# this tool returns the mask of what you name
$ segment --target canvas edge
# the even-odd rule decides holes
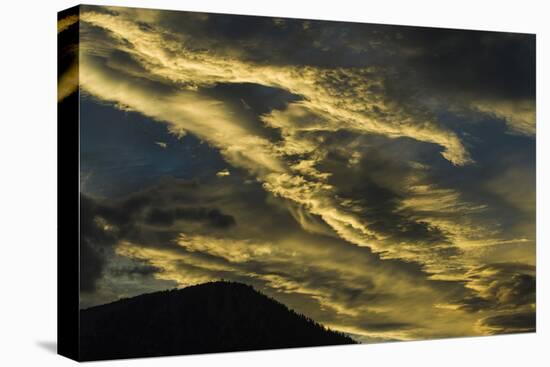
[[[80,223],[79,202],[80,181],[79,174],[79,104],[78,77],[79,57],[78,53],[79,25],[78,21],[60,32],[58,27],[57,46],[58,97],[57,108],[57,196],[57,305],[57,353],[68,358],[79,361],[80,357],[79,348],[79,263],[79,249],[80,245],[79,232]],[[64,98],[60,97],[60,78],[67,60],[67,47],[71,46],[68,41],[77,39],[76,52],[71,53],[69,62],[76,67],[75,80],[77,89]],[[57,21],[69,15],[79,16],[80,10],[80,5],[57,12]]]

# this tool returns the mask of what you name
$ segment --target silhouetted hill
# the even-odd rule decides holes
[[[332,331],[306,317],[291,310],[284,305],[256,291],[251,287],[240,283],[228,282],[212,282],[177,290],[173,290],[141,295],[136,297],[86,309],[80,311],[81,349],[81,360],[91,360],[220,352],[299,347],[346,344],[355,344],[353,340],[343,334]]]

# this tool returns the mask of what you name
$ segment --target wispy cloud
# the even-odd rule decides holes
[[[533,271],[499,265],[517,259],[530,266],[534,257],[534,181],[531,169],[512,161],[517,149],[507,153],[508,169],[484,167],[483,140],[474,133],[474,121],[457,128],[444,116],[465,111],[505,123],[516,139],[531,139],[534,134],[534,102],[527,91],[519,96],[494,93],[494,99],[481,99],[471,76],[455,79],[461,66],[448,59],[435,63],[449,72],[450,83],[435,71],[433,56],[424,44],[435,44],[443,54],[449,52],[441,39],[407,29],[401,33],[377,28],[354,37],[344,25],[320,27],[318,22],[249,20],[263,39],[218,22],[221,16],[133,9],[84,7],[81,15],[80,84],[83,94],[126,111],[134,111],[165,125],[178,138],[189,133],[219,152],[230,167],[217,172],[217,180],[195,189],[194,199],[216,208],[178,207],[176,198],[192,189],[173,182],[144,193],[131,224],[120,209],[133,201],[126,197],[113,204],[98,203],[91,218],[111,227],[107,247],[120,257],[153,266],[148,277],[185,286],[222,277],[249,282],[320,321],[366,339],[404,339],[481,334],[525,328],[505,325],[514,312],[525,314],[528,322],[535,302],[520,292],[535,280]],[[260,105],[253,98],[229,97],[220,90],[220,85],[282,95],[277,103]],[[275,34],[296,31],[311,42],[293,46],[297,54],[285,57],[271,45],[283,45]],[[98,258],[93,279],[114,279],[116,274]],[[469,33],[464,40],[453,34],[444,39],[459,48],[478,39]],[[480,70],[472,70],[476,78],[492,60],[479,60]],[[232,42],[220,42],[223,32],[234,32]],[[326,66],[317,60],[320,53],[326,56]],[[491,38],[480,37],[498,51]],[[190,27],[177,20],[186,16]],[[512,36],[508,42],[524,44]],[[503,280],[506,273],[514,282]],[[166,149],[163,142],[151,141]]]

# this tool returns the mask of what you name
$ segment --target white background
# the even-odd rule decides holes
[[[56,12],[77,3],[72,1],[41,1],[7,0],[2,2],[0,42],[0,283],[0,366],[64,366],[76,363],[55,354],[56,326],[56,143]],[[549,34],[548,15],[544,0],[500,1],[477,0],[401,1],[387,0],[365,1],[340,0],[327,2],[299,0],[285,1],[220,0],[166,1],[93,1],[94,4],[135,6],[188,10],[323,19],[537,33],[537,233],[537,333],[522,335],[305,349],[102,362],[103,366],[151,365],[168,366],[278,366],[282,364],[290,366],[385,365],[459,366],[470,365],[531,366],[548,365],[550,357],[543,347],[550,344],[548,328],[548,275],[550,268],[547,249],[549,212],[548,173],[549,128],[545,121],[548,117]]]

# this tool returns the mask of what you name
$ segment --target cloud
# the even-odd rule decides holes
[[[536,108],[534,99],[530,100],[509,100],[485,101],[481,100],[472,102],[472,107],[480,111],[494,116],[497,118],[505,120],[510,129],[513,133],[521,134],[533,137],[536,131]]]
[[[125,79],[104,67],[100,59],[84,58],[83,65],[88,71],[81,81],[83,88],[89,93],[139,111],[159,120],[168,122],[171,130],[185,130],[205,139],[221,151],[224,156],[232,165],[246,169],[264,182],[264,188],[280,196],[305,207],[311,213],[318,216],[346,240],[361,246],[370,246],[378,251],[387,251],[391,249],[381,241],[385,236],[367,225],[360,217],[336,199],[334,188],[326,181],[331,174],[321,172],[314,167],[324,158],[325,153],[318,141],[312,140],[305,136],[288,135],[284,142],[273,144],[267,139],[253,134],[244,128],[234,117],[236,113],[219,102],[197,92],[187,91],[171,92],[153,82],[135,78]],[[298,154],[310,156],[293,164],[288,163],[291,157]],[[427,228],[424,224],[411,222],[408,227]],[[416,260],[413,250],[410,259]],[[222,125],[224,133],[219,134]],[[192,108],[189,112],[181,109]]]
[[[105,274],[111,260],[115,254],[114,248],[121,241],[127,238],[142,238],[143,232],[142,226],[155,226],[158,231],[150,231],[147,241],[158,241],[169,240],[176,236],[172,227],[191,226],[205,226],[212,228],[224,229],[235,225],[234,218],[221,212],[215,208],[208,208],[196,206],[182,206],[170,207],[159,201],[153,194],[145,193],[135,194],[114,203],[92,198],[81,194],[80,198],[81,218],[80,258],[81,278],[80,288],[82,292],[97,292],[98,283]],[[127,270],[126,274],[151,275],[162,269],[139,264],[131,264],[109,270],[111,274],[117,276]],[[190,184],[183,183],[184,187]]]
[[[484,265],[471,270],[468,275],[471,280],[467,286],[475,290],[485,300],[492,303],[492,307],[500,309],[517,309],[521,306],[534,307],[536,291],[535,268],[534,266],[517,263],[499,263],[495,264]]]
[[[128,79],[105,66],[102,59],[90,57],[82,57],[81,66],[87,72],[82,74],[80,81],[82,88],[87,92],[102,99],[114,102],[124,106],[129,109],[138,111],[157,120],[170,123],[169,130],[177,134],[181,131],[189,131],[201,138],[206,139],[213,145],[221,150],[225,157],[236,165],[249,169],[253,172],[276,172],[284,170],[280,163],[275,157],[267,140],[249,133],[241,126],[235,123],[232,111],[218,101],[191,91],[168,92],[163,85],[145,80],[132,78]],[[230,139],[236,144],[227,144]]]
[[[197,88],[223,82],[240,83],[244,82],[253,83],[281,88],[304,97],[302,105],[314,113],[319,113],[327,117],[325,129],[334,129],[335,124],[348,124],[341,127],[368,132],[375,132],[392,136],[409,136],[416,139],[442,145],[446,150],[443,155],[456,164],[466,164],[469,160],[466,151],[454,133],[445,130],[431,120],[417,121],[414,115],[407,114],[407,110],[397,104],[386,101],[383,94],[375,92],[384,86],[372,68],[349,70],[345,69],[325,70],[312,67],[284,67],[256,65],[235,59],[229,61],[212,53],[196,52],[185,48],[179,43],[168,40],[161,29],[143,29],[137,24],[117,16],[92,12],[86,12],[81,15],[83,21],[109,30],[118,38],[130,43],[133,47],[123,49],[136,59],[146,61],[144,65],[152,75],[167,79],[184,87]]]
[[[58,27],[58,33],[60,33],[64,31],[73,25],[77,23],[79,19],[78,15],[68,15],[58,20],[57,29]]]
[[[195,184],[176,180],[166,180],[157,186],[138,194],[131,195],[114,203],[98,202],[98,215],[105,227],[118,234],[117,241],[113,248],[118,257],[132,260],[140,269],[145,266],[147,271],[132,271],[136,266],[110,265],[111,270],[103,275],[103,293],[108,293],[113,285],[108,281],[122,274],[129,279],[146,274],[160,281],[175,281],[180,287],[222,278],[250,283],[295,309],[339,330],[351,330],[365,337],[409,339],[432,333],[443,335],[466,335],[476,332],[470,327],[477,316],[454,316],[472,320],[462,328],[446,328],[444,320],[455,312],[433,307],[444,299],[450,300],[464,292],[462,283],[444,282],[429,280],[418,265],[397,260],[383,260],[367,248],[353,246],[334,236],[304,232],[291,214],[257,185],[244,185],[232,181]],[[175,221],[173,208],[180,208],[183,204],[194,209],[198,203],[218,207],[219,212],[235,218],[235,224],[228,227],[213,227],[205,210],[186,211],[182,222]],[[170,211],[171,216],[153,214],[154,220],[149,216],[160,208]]]
[[[495,119],[505,121],[514,139],[531,139],[534,132],[534,106],[529,65],[513,58],[489,73],[508,49],[530,56],[530,37],[416,29],[237,17],[84,6],[81,19],[80,85],[84,99],[139,113],[165,126],[174,136],[192,135],[220,153],[229,168],[217,167],[206,181],[194,182],[168,179],[139,193],[107,202],[97,197],[89,235],[99,228],[109,236],[105,248],[116,253],[116,263],[103,263],[90,255],[90,273],[109,295],[120,293],[120,284],[140,290],[131,279],[135,274],[181,286],[222,278],[249,283],[314,319],[367,340],[392,340],[485,334],[512,329],[511,314],[528,314],[534,307],[535,269],[524,266],[534,263],[534,237],[528,235],[534,224],[530,169],[506,160],[522,147],[517,141],[488,167],[483,149],[492,150],[494,142],[475,135],[475,129],[492,129]],[[453,124],[448,115],[475,114],[476,119]],[[522,264],[511,266],[509,262],[519,254]],[[112,280],[126,270],[125,282]],[[287,55],[277,45],[297,51]]]
[[[221,177],[225,177],[230,175],[230,171],[228,169],[224,169],[216,173],[216,176]]]
[[[206,222],[212,227],[225,228],[235,225],[235,221],[233,217],[220,212],[218,209],[209,209],[200,207],[196,208],[177,208],[168,210],[157,208],[149,210],[145,220],[146,223],[160,226],[172,226],[176,221],[180,220]]]
[[[473,314],[479,314],[480,318],[477,322],[478,328],[482,333],[491,334],[502,334],[520,332],[531,332],[535,330],[535,313],[536,291],[535,266],[518,263],[496,263],[478,267],[469,271],[468,276],[470,281],[465,285],[475,292],[471,295],[462,298],[459,302],[448,306]]]
[[[128,275],[132,276],[137,275],[142,276],[153,275],[157,273],[162,272],[162,269],[153,266],[147,265],[140,264],[132,266],[125,266],[117,267],[112,270],[112,274],[117,276]]]
[[[147,74],[140,78],[115,72],[105,57],[92,56],[98,50],[83,53],[81,66],[85,70],[80,81],[83,89],[92,95],[167,123],[171,131],[188,131],[205,140],[218,149],[230,164],[245,169],[262,182],[266,190],[305,207],[309,212],[322,218],[338,235],[359,246],[369,246],[377,251],[390,251],[390,247],[383,242],[384,235],[369,227],[360,217],[335,198],[335,189],[325,181],[331,174],[319,171],[315,166],[327,155],[315,135],[316,131],[332,133],[343,129],[356,134],[374,134],[391,137],[408,136],[416,140],[439,144],[446,148],[442,154],[458,165],[468,162],[467,153],[454,133],[442,129],[434,122],[417,120],[398,104],[384,101],[384,95],[380,94],[381,82],[375,70],[323,70],[310,67],[300,68],[253,65],[237,60],[226,61],[213,55],[183,49],[178,44],[165,40],[162,30],[144,29],[130,21],[112,15],[84,12],[81,21],[108,29],[116,40],[114,45],[129,53],[136,60],[140,60]],[[262,116],[262,120],[269,126],[280,130],[283,139],[273,144],[269,139],[248,128],[238,117],[240,112],[209,96],[201,89],[222,82],[254,83],[283,89],[302,97],[301,101],[291,102],[283,112],[273,111]],[[317,121],[318,126],[301,129],[300,124],[281,123],[279,117],[299,107],[298,116],[306,112],[309,121]],[[424,224],[410,222],[411,226],[422,228]],[[409,258],[420,261],[411,251]],[[89,46],[84,42],[83,49],[88,50]]]
[[[97,208],[94,202],[85,196],[81,195],[80,199],[80,290],[83,292],[92,292],[96,290],[97,283],[98,279],[102,276],[105,265],[106,257],[106,253],[110,250],[117,240],[116,236],[110,231],[108,226],[97,218],[94,214]]]
[[[511,333],[534,332],[536,329],[536,312],[530,312],[509,314],[505,314],[489,317],[481,321],[482,327],[492,334],[506,334]]]
[[[401,99],[405,103],[440,111],[450,109],[465,111],[470,110],[503,120],[511,133],[534,137],[535,132],[535,34],[523,34],[471,31],[444,29],[437,30],[408,27],[396,31],[401,35],[390,42],[384,42],[389,49],[394,50],[398,59],[398,67],[391,84],[394,97]]]
[[[78,64],[75,62],[70,65],[67,71],[62,74],[58,82],[58,102],[63,100],[70,95],[75,92],[78,88],[78,81],[79,71]]]
[[[63,100],[78,89],[79,66],[78,65],[78,35],[79,17],[75,14],[68,14],[58,20],[58,102]]]

